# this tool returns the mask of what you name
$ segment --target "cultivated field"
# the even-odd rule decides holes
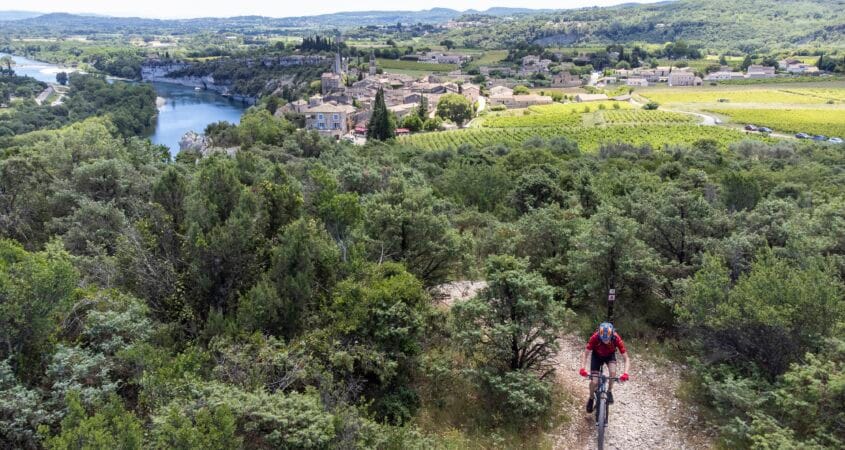
[[[816,83],[808,83],[740,88],[736,86],[711,86],[692,88],[664,88],[644,89],[637,92],[640,97],[657,102],[671,110],[711,113],[718,114],[729,123],[737,125],[752,124],[772,128],[775,132],[788,134],[802,132],[832,136],[845,136],[845,83],[840,82]]]
[[[714,141],[724,149],[728,144],[748,138],[744,133],[721,127],[711,127],[696,125],[639,125],[633,126],[619,125],[604,127],[547,127],[479,128],[440,132],[418,134],[400,138],[401,142],[426,150],[436,150],[459,146],[463,144],[480,147],[501,144],[509,146],[520,146],[529,139],[535,137],[546,139],[557,137],[567,137],[578,142],[582,151],[594,152],[604,143],[622,142],[637,145],[647,144],[657,148],[669,145],[691,145],[698,141],[706,139]],[[754,139],[767,139],[755,135]]]
[[[538,127],[549,127],[564,126],[573,127],[580,126],[584,120],[582,115],[603,109],[631,109],[631,105],[624,102],[600,102],[591,104],[581,104],[577,103],[542,105],[534,106],[527,108],[495,113],[482,119],[481,126],[489,128]]]
[[[811,134],[818,134],[841,137],[845,135],[845,109],[715,109],[711,112],[729,117],[734,122],[741,124],[753,124],[771,128],[779,132],[796,133],[803,132]]]
[[[718,89],[674,88],[639,93],[644,97],[662,104],[716,103],[723,103],[784,104],[824,104],[829,100],[811,94],[799,88],[786,90],[778,89],[734,89],[730,90]]]
[[[700,119],[692,115],[655,110],[609,110],[601,111],[595,114],[596,125],[606,124],[611,125],[616,125],[623,124],[628,125],[647,124],[673,124],[694,123]]]

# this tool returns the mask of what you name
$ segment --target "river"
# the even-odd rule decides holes
[[[202,132],[208,124],[220,121],[237,123],[248,105],[229,99],[211,91],[197,91],[193,88],[174,84],[152,82],[159,98],[157,122],[149,137],[153,143],[163,145],[170,149],[171,155],[175,156],[179,149],[179,140],[188,131]],[[16,64],[13,68],[18,75],[30,76],[40,81],[56,83],[56,73],[63,71],[74,71],[52,64],[33,60],[18,56],[12,56]]]

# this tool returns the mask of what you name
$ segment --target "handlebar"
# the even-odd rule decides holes
[[[606,379],[615,381],[619,382],[623,382],[621,381],[620,381],[619,377],[612,377],[606,376],[605,375]],[[589,379],[593,379],[593,378],[597,379],[601,379],[602,377],[602,375],[590,375],[586,378]]]

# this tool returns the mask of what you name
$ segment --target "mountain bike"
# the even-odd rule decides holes
[[[610,377],[604,373],[604,366],[599,375],[590,375],[589,379],[595,378],[599,380],[599,384],[594,396],[594,411],[596,419],[597,438],[598,450],[604,450],[605,431],[608,424],[609,406],[607,402],[607,395],[608,383],[610,380],[619,381],[619,377]]]

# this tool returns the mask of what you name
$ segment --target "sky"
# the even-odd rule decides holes
[[[0,0],[0,10],[19,10],[43,12],[89,13],[114,16],[131,16],[161,18],[224,17],[244,15],[259,15],[273,17],[284,17],[312,15],[345,11],[388,10],[420,10],[435,7],[446,7],[459,10],[473,9],[482,10],[492,7],[516,7],[546,9],[562,9],[589,6],[606,6],[631,2],[647,2],[655,0],[406,0],[398,2],[394,0],[362,0],[335,2],[331,1],[301,2],[289,0],[73,0]]]

